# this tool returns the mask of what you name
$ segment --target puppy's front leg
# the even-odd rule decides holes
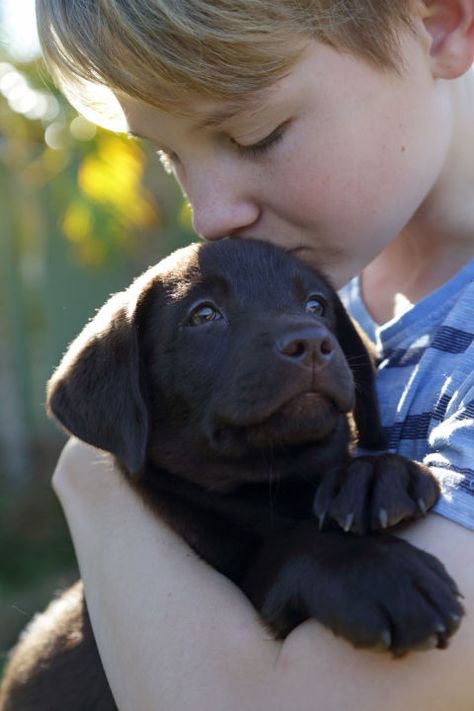
[[[460,594],[454,582],[437,559],[402,540],[386,534],[358,536],[341,532],[320,532],[316,521],[307,521],[266,541],[245,580],[243,588],[260,612],[264,621],[276,637],[283,638],[305,619],[314,618],[357,647],[389,651],[395,656],[401,656],[410,650],[445,646],[459,625],[463,611],[458,599]]]

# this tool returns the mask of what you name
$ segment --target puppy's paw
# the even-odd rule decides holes
[[[449,639],[459,627],[464,611],[459,601],[460,592],[442,564],[433,556],[400,539],[384,534],[374,534],[369,537],[353,536],[335,532],[312,535],[312,547],[308,545],[303,554],[288,560],[258,603],[263,619],[278,638],[284,637],[298,624],[307,618],[314,618],[352,643],[354,647],[390,653],[397,658],[411,651],[447,647]]]
[[[381,534],[374,537],[363,556],[371,557],[372,563],[362,571],[354,571],[353,590],[357,593],[351,595],[350,612],[345,619],[339,621],[340,627],[337,631],[347,637],[357,647],[366,647],[375,651],[388,651],[395,657],[401,657],[411,651],[420,651],[436,648],[443,649],[447,647],[450,638],[459,628],[464,611],[460,602],[461,594],[456,584],[437,558],[399,539]],[[355,537],[361,542],[368,540]]]
[[[378,531],[394,526],[400,522],[413,520],[424,515],[435,504],[439,494],[439,485],[426,466],[396,454],[383,454],[374,456],[363,456],[353,459],[345,471],[324,476],[315,496],[314,511],[322,528],[329,522],[335,523],[344,530],[360,534],[370,531]]]

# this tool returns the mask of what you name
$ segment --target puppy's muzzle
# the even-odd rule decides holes
[[[244,353],[237,353],[234,363],[221,374],[223,386],[218,388],[208,407],[202,426],[212,448],[218,450],[238,451],[251,447],[287,445],[320,440],[328,436],[341,415],[351,411],[354,405],[354,384],[352,374],[342,351],[335,337],[324,325],[291,320],[278,319],[270,328],[268,322],[251,332],[249,342],[253,345]]]

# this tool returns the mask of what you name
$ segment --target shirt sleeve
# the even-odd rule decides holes
[[[441,485],[441,497],[433,510],[438,513],[474,531],[474,376],[471,376],[463,387],[456,392],[447,409],[443,420],[432,429],[429,438],[430,451],[424,461]]]

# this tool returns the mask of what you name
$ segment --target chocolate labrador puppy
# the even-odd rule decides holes
[[[215,244],[194,244],[165,259],[108,302],[72,344],[48,386],[49,409],[68,432],[113,455],[130,484],[152,509],[172,526],[204,560],[235,582],[248,596],[275,637],[282,638],[305,619],[313,617],[358,647],[387,650],[396,656],[424,646],[445,647],[463,615],[457,587],[438,560],[383,530],[421,515],[435,503],[439,488],[425,467],[395,455],[353,456],[354,445],[375,449],[382,447],[371,360],[364,344],[326,278],[293,256],[268,244],[227,239]],[[116,708],[98,656],[79,583],[34,623],[14,652],[6,674],[0,704],[1,711],[103,710]]]

